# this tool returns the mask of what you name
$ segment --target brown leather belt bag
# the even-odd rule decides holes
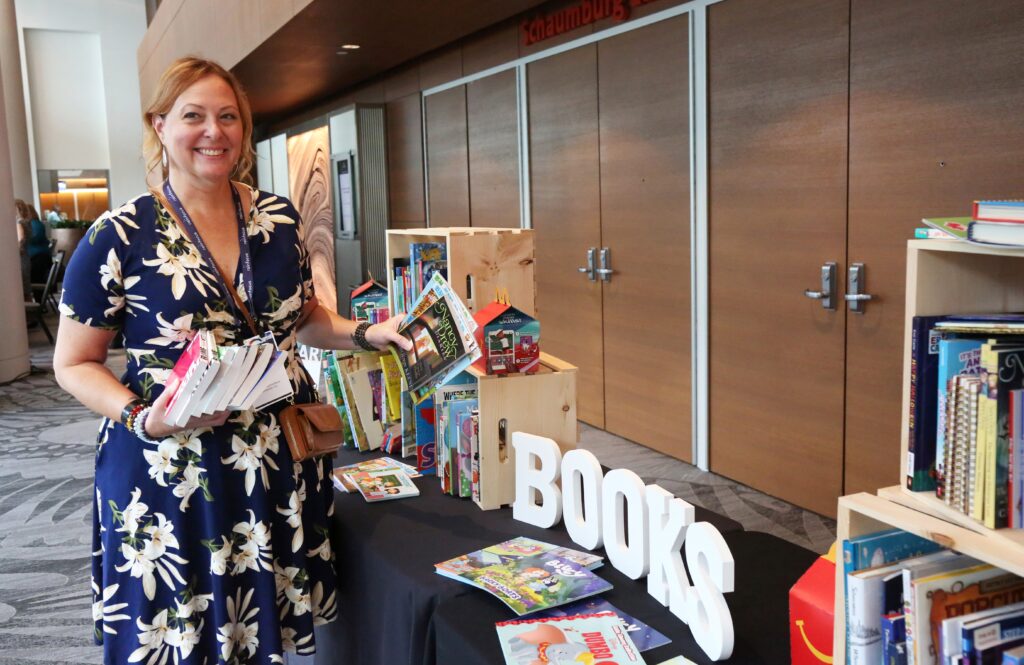
[[[333,405],[318,403],[306,403],[287,406],[279,414],[281,428],[290,450],[294,461],[303,461],[325,455],[333,455],[343,443],[343,429],[340,414]]]

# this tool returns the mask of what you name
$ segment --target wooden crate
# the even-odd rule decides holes
[[[397,258],[409,258],[409,243],[446,243],[449,284],[473,313],[493,301],[497,289],[507,290],[511,304],[531,316],[535,316],[535,264],[534,231],[526,229],[461,227],[387,230],[387,285],[390,293],[394,294],[393,260]]]
[[[534,374],[516,374],[504,376],[488,376],[474,367],[469,370],[478,380],[479,420],[479,433],[481,498],[477,503],[482,510],[490,510],[511,504],[515,497],[515,454],[512,445],[512,432],[521,431],[553,439],[558,443],[563,453],[575,448],[578,440],[577,405],[577,368],[542,351],[539,370]]]
[[[839,542],[855,536],[896,528],[927,538],[943,546],[987,562],[1014,574],[1024,576],[1024,551],[1020,542],[1000,535],[1013,532],[968,529],[935,516],[917,511],[891,500],[906,493],[898,486],[880,489],[879,496],[863,493],[841,497],[838,504],[837,537]],[[837,562],[835,585],[834,665],[845,663],[845,602],[842,559]]]

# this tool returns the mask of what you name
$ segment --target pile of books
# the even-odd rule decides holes
[[[431,395],[438,387],[447,383],[479,358],[481,353],[474,335],[477,325],[470,312],[448,284],[440,272],[435,272],[399,326],[398,333],[411,341],[412,348],[409,352],[392,345],[390,349],[401,369],[403,378],[413,404],[418,404]]]
[[[847,662],[852,665],[886,663],[936,663],[950,665],[954,663],[1005,663],[1004,655],[1024,647],[1024,579],[950,550],[941,549],[934,543],[898,529],[859,536],[843,542],[846,610]]]
[[[447,252],[445,243],[409,243],[409,259],[399,258],[394,260],[393,273],[392,309],[396,314],[410,312],[436,272],[447,278]]]
[[[381,449],[390,454],[412,455],[415,451],[413,437],[403,440],[403,422],[411,418],[404,409],[402,374],[396,359],[389,352],[373,353],[360,353],[329,351],[322,356],[322,384],[325,401],[338,409],[343,423],[344,447],[367,451]]]
[[[480,500],[479,464],[479,428],[478,383],[475,377],[464,371],[447,384],[437,389],[433,397],[435,432],[436,468],[442,491],[450,496]]]
[[[246,340],[239,346],[218,346],[211,331],[202,329],[195,334],[174,366],[165,388],[174,391],[168,403],[165,421],[168,425],[184,426],[191,418],[229,410],[234,411],[259,410],[293,395],[293,389],[284,366],[286,356],[278,349],[272,333]]]
[[[911,369],[911,398],[909,403],[908,460],[907,488],[914,491],[933,491],[949,506],[989,528],[1024,527],[1024,338],[1024,314],[978,315],[915,317],[912,324]]]
[[[405,498],[419,495],[419,491],[411,479],[421,477],[416,469],[399,461],[387,458],[377,458],[333,469],[332,481],[336,489],[347,493],[358,492],[368,502]]]
[[[1024,247],[1024,200],[980,200],[973,203],[973,213],[971,217],[930,218],[922,220],[926,225],[943,235],[917,234],[918,237],[946,237],[963,240],[977,244],[1007,247]]]

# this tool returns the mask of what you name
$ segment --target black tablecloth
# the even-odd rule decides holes
[[[736,591],[726,595],[734,624],[735,644],[732,657],[726,662],[740,664],[784,664],[790,662],[788,631],[788,590],[817,557],[814,553],[768,534],[755,532],[733,531],[722,533],[735,559]],[[504,664],[494,625],[497,621],[515,619],[512,611],[484,591],[441,600],[434,614],[433,626],[435,637],[436,664],[446,665]],[[655,665],[677,655],[683,655],[698,663],[710,663],[693,638],[688,627],[646,593],[646,580],[633,581],[607,564],[595,572],[615,586],[601,598],[666,635],[673,642],[640,654],[649,665]]]
[[[337,664],[394,665],[474,665],[478,663],[500,663],[493,623],[515,616],[487,593],[436,574],[432,564],[518,536],[574,546],[561,524],[551,529],[541,529],[513,519],[510,508],[483,512],[470,501],[442,495],[435,476],[415,480],[422,493],[420,497],[368,504],[357,494],[337,494],[331,541],[337,557],[339,620],[317,630],[317,665]],[[762,533],[741,535],[742,527],[735,521],[697,507],[696,520],[710,522],[722,532],[736,557],[738,592],[726,596],[734,617],[761,614],[759,625],[737,623],[737,634],[746,626],[761,636],[743,635],[746,652],[764,657],[743,662],[781,662],[773,654],[787,652],[787,590],[814,559],[813,553]],[[687,629],[646,594],[646,582],[628,580],[607,563],[597,573],[617,586],[606,599],[673,638],[674,643],[654,653],[682,653],[697,661],[701,652],[689,640]],[[335,464],[345,464],[374,457],[342,450]],[[765,580],[753,580],[754,575],[763,573]]]

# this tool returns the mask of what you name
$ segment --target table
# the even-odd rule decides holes
[[[436,477],[430,476],[415,480],[421,492],[420,497],[370,504],[357,495],[337,493],[331,541],[337,558],[339,620],[318,629],[316,664],[415,665],[470,665],[502,662],[493,626],[494,621],[514,618],[512,611],[485,592],[435,574],[432,564],[521,535],[563,545],[574,546],[561,524],[546,530],[513,520],[510,508],[484,512],[469,500],[442,495]],[[750,621],[744,625],[736,618],[738,635],[743,631],[744,648],[750,659],[736,662],[788,662],[787,591],[817,555],[766,534],[744,533],[738,522],[697,507],[696,520],[712,522],[735,550],[738,592],[726,596],[733,613]],[[606,599],[673,638],[673,644],[643,654],[652,664],[681,652],[699,662],[701,651],[693,645],[688,629],[646,593],[646,582],[629,580],[607,563],[597,573],[616,585]],[[374,457],[342,449],[335,464],[345,464]],[[756,586],[750,583],[755,570],[766,575]],[[760,622],[754,616],[759,612],[773,615]],[[755,629],[764,639],[745,637]],[[786,657],[777,661],[775,657],[784,650]],[[772,640],[783,647],[770,648]]]

